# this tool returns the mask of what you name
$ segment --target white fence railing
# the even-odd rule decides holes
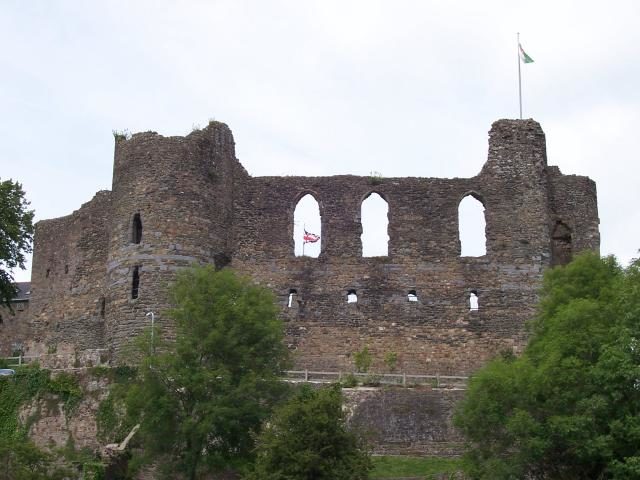
[[[27,356],[19,355],[21,356],[7,357],[1,358],[6,361],[9,367],[17,367],[25,365],[39,360],[40,356]]]
[[[6,361],[9,367],[18,367],[30,364],[36,362],[40,363],[43,367],[58,370],[97,366],[103,364],[103,354],[109,351],[106,349],[88,349],[80,352],[60,353],[50,353],[38,355],[23,355],[0,358]]]
[[[357,383],[374,385],[378,384],[407,386],[418,385],[429,385],[436,388],[465,388],[469,377],[463,376],[437,375],[418,375],[402,373],[391,373],[379,374],[372,372],[363,373],[357,372],[336,372],[301,370],[294,371],[284,371],[285,379],[289,381],[296,382],[329,383],[343,382],[353,378]]]
[[[434,375],[421,375],[401,373],[350,372],[328,371],[294,370],[284,371],[284,380],[291,382],[330,383],[353,381],[357,384],[370,385],[395,385],[402,386],[429,385],[435,388],[467,388],[468,376]],[[44,354],[44,355],[4,357],[9,367],[20,367],[34,362],[38,362],[42,359],[56,354]]]

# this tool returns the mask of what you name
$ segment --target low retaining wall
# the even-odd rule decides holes
[[[351,427],[364,433],[376,454],[430,456],[457,456],[463,453],[463,437],[454,428],[452,422],[453,413],[456,405],[464,396],[465,391],[454,389],[435,389],[427,387],[411,388],[377,388],[366,388],[345,389],[346,407],[349,411],[349,423]]]

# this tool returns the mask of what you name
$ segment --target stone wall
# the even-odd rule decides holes
[[[103,192],[69,216],[37,223],[29,314],[31,353],[107,348],[116,362],[123,346],[150,322],[149,311],[170,336],[172,327],[165,314],[170,305],[168,288],[178,270],[195,262],[231,267],[275,291],[286,327],[286,338],[298,368],[349,371],[353,366],[353,353],[367,346],[374,356],[373,370],[382,370],[385,353],[396,352],[400,371],[421,374],[469,374],[502,349],[518,353],[526,343],[525,322],[533,315],[542,273],[548,266],[565,263],[578,251],[600,247],[595,184],[586,177],[562,175],[557,167],[547,167],[545,137],[539,124],[531,120],[501,120],[494,123],[489,134],[488,158],[480,173],[472,178],[378,178],[347,176],[321,177],[250,177],[236,158],[233,136],[227,126],[217,121],[185,137],[166,137],[150,132],[116,138],[112,192]],[[319,202],[322,221],[321,255],[317,258],[294,256],[293,215],[297,202],[308,193]],[[374,191],[388,202],[388,256],[368,258],[362,256],[361,204]],[[486,256],[460,257],[458,205],[469,194],[485,205]],[[469,311],[470,292],[478,293],[480,310]],[[346,303],[347,291],[356,290],[358,303]],[[287,301],[292,288],[298,293],[290,308]],[[418,302],[408,302],[407,292],[416,291]]]
[[[116,140],[108,259],[103,270],[107,284],[107,344],[116,355],[124,344],[144,327],[149,325],[148,312],[153,311],[158,324],[165,327],[165,312],[169,305],[167,289],[177,270],[194,262],[226,264],[230,256],[229,236],[233,215],[234,177],[247,174],[235,158],[233,137],[227,126],[213,121],[205,130],[192,132],[188,137],[163,137],[152,132],[136,134],[130,139]],[[138,214],[142,229],[139,243],[132,237],[133,217]],[[140,279],[137,295],[132,295],[135,271]],[[170,334],[170,327],[163,330]]]
[[[63,448],[73,445],[77,450],[86,449],[95,452],[100,452],[102,446],[97,439],[96,413],[100,404],[108,395],[109,382],[107,378],[93,376],[87,370],[74,372],[74,376],[78,379],[82,392],[82,397],[77,406],[70,412],[65,411],[63,399],[53,394],[47,394],[32,401],[21,408],[20,415],[20,420],[23,425],[28,425],[28,435],[39,447],[48,450]]]
[[[365,437],[373,453],[384,455],[411,455],[456,456],[462,453],[463,440],[452,424],[452,417],[456,403],[462,398],[464,391],[453,389],[433,389],[429,387],[409,388],[395,387],[391,388],[362,387],[343,389],[348,426]],[[64,400],[53,394],[47,394],[32,401],[22,407],[19,415],[22,423],[28,426],[29,435],[39,447],[50,450],[72,445],[77,449],[87,449],[99,454],[106,446],[97,439],[96,414],[101,403],[108,395],[110,384],[107,376],[97,376],[85,369],[79,369],[72,373],[81,386],[82,394],[80,401],[70,412],[65,411]],[[124,438],[108,438],[106,443],[120,443]]]
[[[107,256],[108,229],[111,201],[111,192],[101,190],[95,197],[69,216],[37,222],[35,231],[30,304],[31,333],[29,353],[34,354],[54,352],[59,349],[71,347],[80,350],[104,347],[105,285],[105,267]]]
[[[456,456],[463,453],[463,439],[453,426],[452,421],[455,406],[462,398],[465,391],[457,390],[424,388],[362,388],[344,389],[349,426],[364,435],[376,455]]]
[[[382,370],[385,353],[396,352],[401,370],[414,373],[469,374],[502,349],[519,353],[526,341],[524,324],[533,314],[543,270],[553,262],[552,236],[555,222],[564,222],[573,230],[568,251],[599,248],[595,185],[587,177],[563,177],[557,168],[547,168],[544,133],[536,122],[502,120],[494,124],[489,136],[489,157],[480,174],[467,179],[336,177],[274,177],[244,178],[235,205],[233,267],[276,291],[286,324],[288,345],[294,350],[298,368],[348,370],[353,367],[352,354],[367,345],[374,356],[374,369]],[[362,258],[360,210],[362,201],[374,191],[388,202],[389,255],[384,257]],[[297,201],[306,194],[312,194],[319,204],[322,224],[322,242],[320,258],[294,257],[293,214]],[[458,227],[458,204],[469,194],[485,205],[487,255],[479,257],[461,257]],[[469,294],[476,291],[481,306],[477,312],[469,310]],[[346,303],[349,289],[358,292],[358,303]],[[293,306],[287,307],[290,290],[297,292]],[[407,295],[413,289],[419,301],[409,303]],[[571,255],[564,252],[560,263],[565,263]]]
[[[10,311],[8,307],[4,306],[0,306],[0,357],[7,357],[11,356],[15,353],[23,351],[26,344],[29,341],[31,334],[29,303],[28,301],[13,303],[12,307],[13,311]]]

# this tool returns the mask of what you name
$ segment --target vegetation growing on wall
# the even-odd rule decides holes
[[[103,443],[113,443],[122,441],[133,427],[135,424],[132,419],[127,418],[125,402],[128,390],[131,384],[135,379],[137,375],[137,368],[128,366],[118,366],[113,368],[95,367],[91,370],[93,375],[109,378],[111,386],[109,394],[100,404],[96,415],[97,431],[98,439]]]
[[[48,394],[52,394],[62,401],[64,410],[67,415],[72,414],[82,397],[82,392],[76,378],[66,373],[60,373],[52,377],[50,371],[34,365],[17,369],[15,376],[0,378],[0,438],[19,441],[25,438],[30,424],[37,419],[28,418],[26,423],[22,424],[19,419],[20,408],[31,401],[43,398]]]
[[[26,425],[21,424],[18,418],[20,407],[42,394],[48,390],[50,380],[48,371],[35,367],[25,367],[17,369],[15,376],[0,378],[0,438],[16,441],[23,440],[26,436],[27,430]]]
[[[16,374],[9,377],[0,377],[0,471],[7,476],[2,478],[30,479],[34,480],[47,479],[67,478],[67,474],[53,455],[39,450],[27,437],[29,426],[38,420],[39,411],[21,422],[19,416],[21,408],[32,402],[50,398],[55,394],[56,407],[61,400],[66,415],[71,415],[82,397],[82,392],[76,378],[70,374],[62,373],[52,376],[50,371],[34,365],[16,369]],[[64,452],[60,452],[60,457],[66,458],[69,452],[75,452],[72,444]]]
[[[354,362],[357,373],[364,373],[368,372],[373,360],[373,358],[366,344],[361,350],[354,353]]]

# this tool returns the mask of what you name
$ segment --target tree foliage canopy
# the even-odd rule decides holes
[[[4,438],[0,438],[0,478],[10,480],[61,480],[65,478],[69,478],[69,473],[57,466],[52,455],[45,452],[36,447],[30,440],[26,439],[19,441],[13,441]]]
[[[149,354],[148,338],[141,342],[146,354],[138,369],[138,376],[125,391],[125,403],[129,424],[141,423],[139,434],[146,460],[158,463],[170,479],[178,473],[195,480],[203,472],[221,470],[245,461],[253,451],[255,433],[270,413],[273,405],[283,394],[285,387],[277,378],[286,364],[287,352],[283,342],[283,325],[277,318],[273,295],[266,289],[259,287],[227,270],[216,272],[212,267],[194,267],[179,274],[173,289],[174,308],[171,314],[175,322],[176,336],[174,341],[158,345],[155,354]]]
[[[309,479],[324,480],[356,480],[367,479],[372,465],[365,447],[359,437],[345,428],[345,414],[342,409],[343,399],[340,387],[336,386],[319,389],[304,385],[289,401],[278,409],[263,431],[258,440],[257,455],[253,472],[249,475],[248,480],[305,480]]]
[[[612,258],[599,258],[596,254],[588,253],[578,257],[569,265],[549,270],[545,275],[538,313],[531,326],[530,343],[519,359],[507,354],[495,359],[472,378],[467,394],[456,415],[455,422],[468,439],[467,468],[472,479],[623,479],[640,478],[640,262],[636,260],[625,270]]]
[[[33,220],[34,212],[28,209],[29,203],[26,199],[21,184],[10,180],[0,181],[0,303],[10,306],[9,302],[16,295],[16,290],[13,284],[13,278],[11,270],[17,267],[24,268],[25,254],[30,253],[33,234]]]

